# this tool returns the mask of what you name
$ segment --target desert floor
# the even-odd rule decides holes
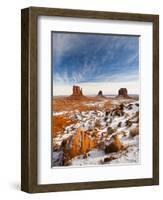
[[[126,98],[108,97],[104,98],[94,97],[90,97],[83,99],[74,100],[59,96],[53,98],[52,134],[52,167],[61,166],[79,166],[92,165],[115,164],[134,164],[139,162],[139,101],[137,97],[133,98]]]

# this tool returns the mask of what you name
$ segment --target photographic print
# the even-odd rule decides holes
[[[67,166],[79,166],[121,164],[134,164],[139,163],[139,139],[140,135],[139,124],[139,36],[125,35],[119,35],[80,33],[52,32],[52,69],[53,73],[52,110],[52,167]]]

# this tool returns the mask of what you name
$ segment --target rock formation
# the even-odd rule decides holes
[[[79,86],[75,86],[74,84],[73,89],[73,94],[71,95],[78,96],[84,95],[82,93],[82,87],[81,90]]]
[[[68,97],[68,99],[75,100],[85,99],[86,97],[83,95],[82,88],[79,87],[81,86],[78,86],[74,85],[72,91],[72,95]]]
[[[123,150],[124,146],[123,145],[119,139],[117,135],[113,135],[115,136],[112,136],[112,141],[107,147],[106,145],[105,152],[106,153],[108,153],[117,152],[121,150]]]
[[[118,91],[118,97],[129,98],[128,93],[126,88],[120,88]]]
[[[103,96],[103,93],[101,89],[98,93],[98,96]]]
[[[95,148],[97,144],[97,142],[95,138],[92,138],[86,133],[79,128],[78,127],[77,132],[74,136],[70,138],[61,145],[65,145],[64,146],[63,148],[65,157],[64,162],[65,165],[69,160],[78,155],[85,154],[93,148]]]
[[[99,90],[97,97],[104,98],[106,98],[103,94],[102,90]]]

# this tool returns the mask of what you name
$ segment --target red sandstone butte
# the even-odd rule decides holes
[[[129,98],[128,93],[126,88],[120,88],[118,91],[118,97]]]
[[[103,94],[102,90],[101,89],[98,93],[97,97],[100,98],[106,98]]]
[[[78,96],[82,96],[83,95],[82,92],[82,87],[81,90],[79,86],[75,86],[74,84],[73,89],[73,94],[71,95]]]
[[[79,87],[81,86],[78,86],[74,85],[72,91],[73,91],[72,95],[68,97],[68,99],[77,100],[84,99],[87,98],[83,95],[82,88]]]

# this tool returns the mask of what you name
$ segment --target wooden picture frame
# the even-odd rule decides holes
[[[29,8],[22,9],[21,14],[21,190],[30,193],[45,192],[66,191],[70,190],[97,189],[121,187],[141,186],[158,185],[159,183],[159,16],[157,15],[146,14],[128,13],[108,12],[80,10],[75,10],[52,8],[29,7]],[[37,72],[38,68],[37,63],[37,20],[39,16],[58,16],[79,18],[92,19],[102,19],[131,21],[146,22],[151,22],[153,25],[153,151],[153,174],[152,178],[133,179],[125,180],[100,181],[90,182],[84,182],[68,183],[39,185],[37,182],[38,173],[37,168],[37,140],[38,136],[37,129],[37,116],[38,118],[37,109],[37,91],[38,87],[37,78]]]

